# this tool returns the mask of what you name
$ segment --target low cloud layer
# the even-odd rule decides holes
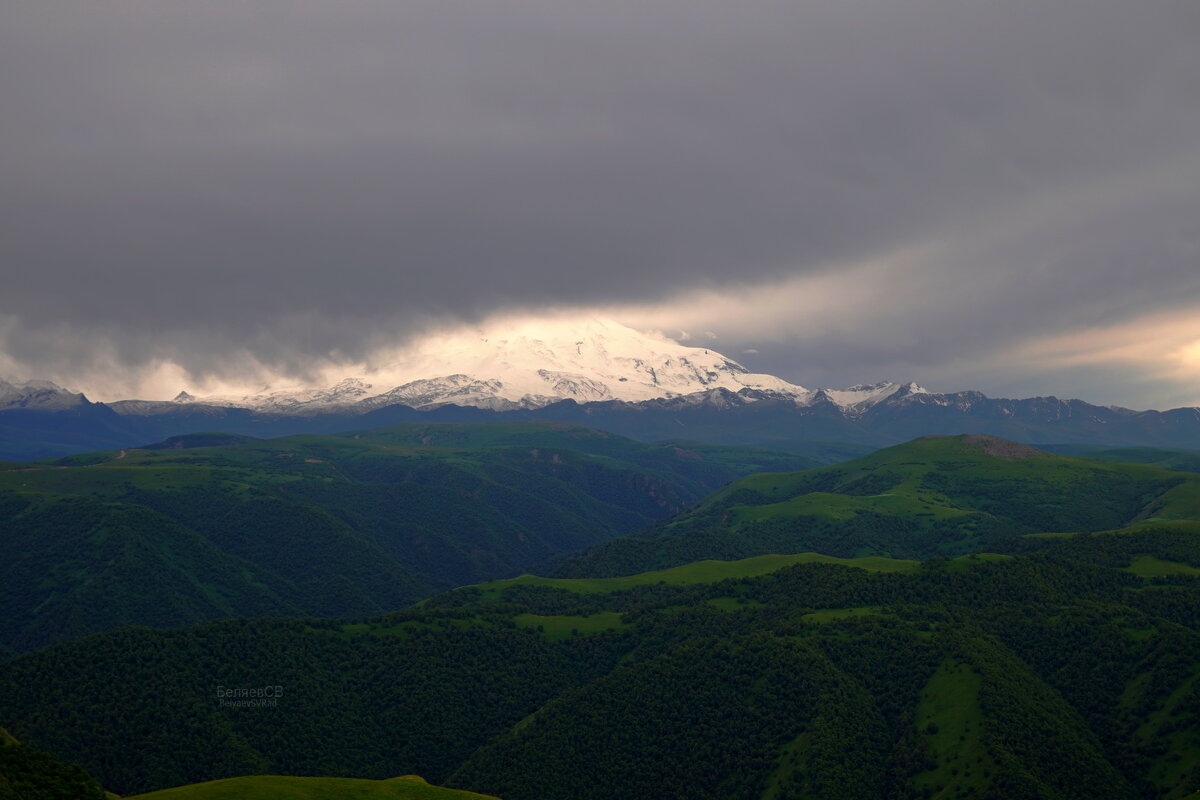
[[[1200,47],[1200,8],[1191,2],[777,2],[496,3],[78,2],[49,1],[0,9],[0,373],[137,389],[176,380],[216,384],[323,375],[330,365],[359,362],[433,326],[510,311],[605,310],[640,327],[676,328],[753,364],[810,386],[894,377],[1015,394],[1050,392],[1143,406],[1199,402],[1200,366],[1172,356],[1190,345],[1185,321],[1200,305]],[[1140,357],[1054,363],[1045,345],[1106,329],[1154,337]]]

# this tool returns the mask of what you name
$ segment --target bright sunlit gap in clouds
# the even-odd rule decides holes
[[[1032,340],[1013,354],[1016,361],[1027,361],[1042,368],[1092,367],[1122,369],[1147,380],[1171,382],[1179,388],[1178,405],[1200,405],[1200,308],[1191,308],[1171,313],[1151,314],[1129,321],[1059,336]]]

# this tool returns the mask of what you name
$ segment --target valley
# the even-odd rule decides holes
[[[0,647],[24,650],[128,624],[179,625],[236,616],[323,616],[380,613],[410,604],[438,590],[532,570],[578,550],[678,512],[735,477],[764,469],[795,469],[815,464],[804,457],[755,449],[680,443],[645,444],[578,426],[528,423],[502,426],[418,425],[325,436],[299,436],[260,441],[242,437],[191,435],[142,449],[86,454],[0,472],[0,537],[11,556],[0,565],[0,580],[8,587],[0,615]]]

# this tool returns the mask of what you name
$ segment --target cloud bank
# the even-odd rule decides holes
[[[991,3],[863,0],[805,3],[656,0],[590,4],[521,1],[467,2],[67,2],[50,1],[0,8],[0,373],[55,379],[101,395],[164,392],[169,384],[246,385],[265,380],[313,380],[435,328],[501,313],[603,312],[640,327],[682,331],[766,370],[806,385],[833,385],[890,377],[1010,394],[1054,393],[1138,406],[1200,403],[1191,319],[1200,318],[1200,47],[1200,7],[1191,2],[1096,0]],[[1138,358],[1094,344],[1109,335],[1139,340]]]

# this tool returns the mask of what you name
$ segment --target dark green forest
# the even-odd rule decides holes
[[[172,626],[230,617],[372,614],[400,608],[441,589],[519,573],[679,512],[734,478],[763,469],[797,469],[814,465],[808,458],[753,449],[676,443],[646,444],[576,426],[532,423],[508,425],[414,425],[333,436],[297,436],[265,441],[222,435],[183,436],[148,449],[87,454],[0,470],[0,630],[0,648],[21,651],[129,624]]]
[[[80,767],[61,763],[44,753],[20,742],[11,736],[4,728],[0,728],[0,800],[105,800],[106,794],[99,784]]]
[[[109,789],[124,793],[241,774],[278,773],[382,778],[407,773],[512,800],[561,797],[816,798],[1176,798],[1200,788],[1200,541],[1168,527],[1118,535],[1099,534],[1044,540],[1045,548],[1024,554],[932,559],[908,571],[874,571],[833,564],[800,564],[763,576],[710,583],[652,584],[610,593],[515,584],[495,594],[468,587],[438,596],[419,607],[367,620],[230,620],[169,632],[134,627],[26,654],[7,663],[0,681],[0,714],[16,735],[62,759],[78,761]],[[274,707],[221,707],[217,689],[266,686],[283,687]]]
[[[1182,800],[1200,788],[1200,478],[1158,466],[1054,455],[989,437],[930,437],[826,468],[752,473],[687,506],[684,491],[754,462],[787,467],[774,453],[648,445],[636,470],[624,440],[579,428],[490,429],[447,426],[88,456],[5,478],[31,483],[0,495],[23,549],[5,590],[43,591],[54,602],[58,586],[94,583],[97,557],[112,571],[67,625],[51,614],[32,621],[63,642],[9,658],[0,668],[0,719],[25,745],[9,749],[5,777],[44,771],[47,792],[70,783],[127,794],[244,775],[302,775],[382,780],[415,773],[437,784],[513,800],[657,798],[1091,800]],[[566,518],[505,501],[514,486],[591,526],[606,507],[645,521],[654,506],[676,516],[570,560],[555,577],[496,580],[436,592],[426,572],[422,603],[387,599],[412,573],[383,576],[355,558],[346,530],[379,547],[389,514],[483,545],[476,513],[503,513],[516,531]],[[225,598],[232,618],[238,591],[309,593],[341,611],[225,619],[168,629],[184,575],[202,598]],[[87,547],[57,539],[54,513],[85,521]],[[195,556],[205,546],[242,570],[245,582],[221,584],[220,563]],[[102,631],[113,604],[136,610],[142,625]],[[550,445],[565,436],[595,442],[572,449]],[[85,610],[102,632],[80,638]],[[249,570],[275,557],[284,575]],[[21,569],[38,562],[44,575],[23,579]],[[354,596],[391,607],[353,608]]]

